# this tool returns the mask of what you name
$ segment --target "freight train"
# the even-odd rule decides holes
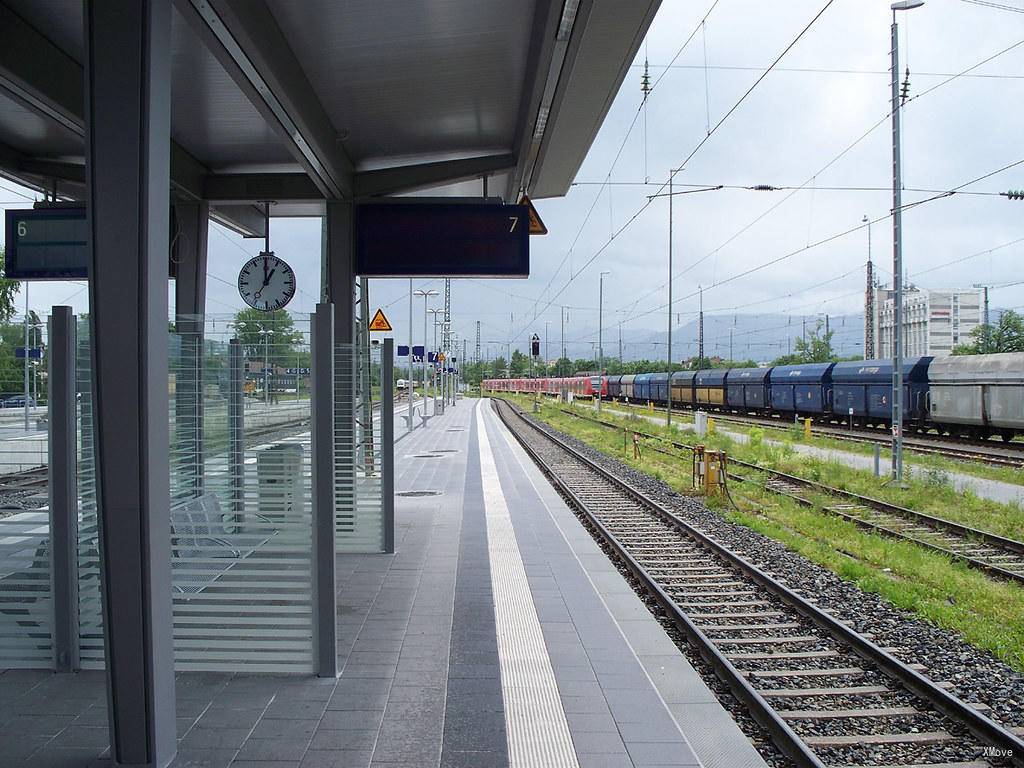
[[[541,393],[555,395],[571,392],[577,397],[587,397],[664,405],[670,389],[674,406],[792,418],[809,418],[822,422],[853,423],[858,426],[889,427],[891,418],[892,364],[889,359],[833,363],[817,363],[756,368],[715,369],[666,373],[606,376],[587,375],[562,378],[489,379],[482,382],[484,392]],[[1024,432],[1024,353],[945,357],[921,357],[906,359],[903,364],[903,418],[905,430],[923,432],[934,429],[944,434],[978,438],[999,436],[1007,441]]]

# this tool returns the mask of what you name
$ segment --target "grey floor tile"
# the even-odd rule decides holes
[[[254,739],[304,739],[308,742],[317,728],[319,720],[314,719],[263,719],[256,723],[249,738]]]
[[[368,768],[371,760],[372,750],[320,750],[307,752],[300,764],[300,768]]]
[[[629,754],[636,766],[646,768],[650,766],[670,766],[674,768],[688,768],[694,766],[700,766],[700,762],[690,748],[684,744],[674,744],[643,742],[627,742],[626,746]]]
[[[281,760],[298,762],[306,752],[310,741],[310,737],[290,738],[260,739],[251,738],[244,743],[235,760],[257,761],[262,760]]]
[[[460,752],[445,750],[441,756],[440,768],[509,768],[509,759],[506,751],[464,751]]]
[[[373,748],[378,735],[377,728],[372,729],[350,730],[339,730],[317,729],[309,746],[310,750],[361,750]]]
[[[178,753],[168,768],[227,768],[231,763],[237,751],[233,749],[214,749],[206,748],[198,749],[184,748],[179,746]]]
[[[612,732],[604,731],[583,731],[572,733],[573,743],[578,754],[613,754],[626,755],[626,750],[621,737],[617,731]]]
[[[213,728],[207,729],[193,728],[179,743],[180,749],[193,750],[200,750],[205,748],[222,749],[239,749],[249,734],[252,728]]]
[[[320,727],[324,729],[367,729],[379,727],[384,716],[384,710],[340,710],[326,712],[320,722]]]
[[[263,715],[263,719],[311,719],[320,717],[326,709],[327,701],[281,701],[275,700],[266,709]]]

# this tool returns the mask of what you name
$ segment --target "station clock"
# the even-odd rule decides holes
[[[238,278],[238,288],[240,296],[247,304],[255,309],[268,312],[283,308],[292,300],[296,291],[296,278],[293,270],[285,261],[275,256],[272,251],[266,251],[251,259],[242,266]]]

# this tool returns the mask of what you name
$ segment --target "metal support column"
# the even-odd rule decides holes
[[[321,677],[336,677],[338,673],[337,650],[336,556],[336,543],[334,491],[334,329],[333,304],[318,304],[311,325],[312,370],[311,375],[311,415],[313,539],[314,577],[314,652],[317,675]]]
[[[384,553],[393,553],[395,548],[394,539],[394,476],[395,472],[394,451],[394,342],[392,338],[384,338],[381,362],[381,402],[380,406],[381,428],[381,466],[384,539]]]
[[[205,310],[209,211],[208,202],[194,203],[174,203],[173,210],[175,223],[172,252],[175,268],[175,304],[176,328],[181,340],[181,363],[178,367],[175,392],[175,427],[180,476],[192,495],[201,496],[204,488],[203,407],[204,314]]]
[[[244,357],[242,345],[239,339],[234,338],[229,341],[228,423],[229,442],[228,451],[228,473],[231,490],[231,509],[236,522],[242,522],[244,517],[245,494],[244,435]]]
[[[49,504],[51,576],[51,593],[53,597],[53,647],[54,669],[58,672],[71,672],[79,670],[78,595],[78,577],[77,558],[78,536],[76,383],[76,320],[70,306],[54,306],[51,313],[49,333],[48,457],[49,477],[48,488]]]
[[[171,0],[85,0],[86,177],[88,194],[90,324],[100,565],[111,753],[114,763],[162,768],[170,763],[176,752],[175,688],[172,631],[169,507],[168,311],[167,282],[169,190]]]

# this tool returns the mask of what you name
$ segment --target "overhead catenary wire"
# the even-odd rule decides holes
[[[870,135],[881,126],[889,121],[893,112],[890,110],[877,121],[801,184],[742,227],[718,246],[674,275],[672,279],[678,279],[723,249],[784,204],[813,180],[838,162]],[[1024,40],[1020,40],[946,78],[937,84],[908,99],[908,103],[916,100],[968,74],[974,70],[1000,57],[1024,44]],[[668,283],[663,283],[641,295],[639,299],[629,303],[635,306],[646,297],[663,290]],[[629,306],[625,303],[621,308]]]
[[[684,161],[675,167],[682,168],[707,142],[738,108],[781,60],[796,44],[831,5],[836,0],[828,0],[811,20],[785,48],[755,81],[700,141],[694,149],[689,153]],[[589,258],[580,269],[571,274],[569,279],[548,302],[540,312],[535,308],[532,318],[511,336],[513,340],[517,339],[524,333],[540,314],[553,304],[555,299],[563,293],[579,274],[586,270],[607,248],[619,234],[631,225],[653,202],[653,197],[648,197],[644,204],[626,220],[620,228],[614,231],[607,241]],[[662,191],[668,184],[667,180],[659,186],[658,192]],[[694,36],[692,32],[689,41]]]

